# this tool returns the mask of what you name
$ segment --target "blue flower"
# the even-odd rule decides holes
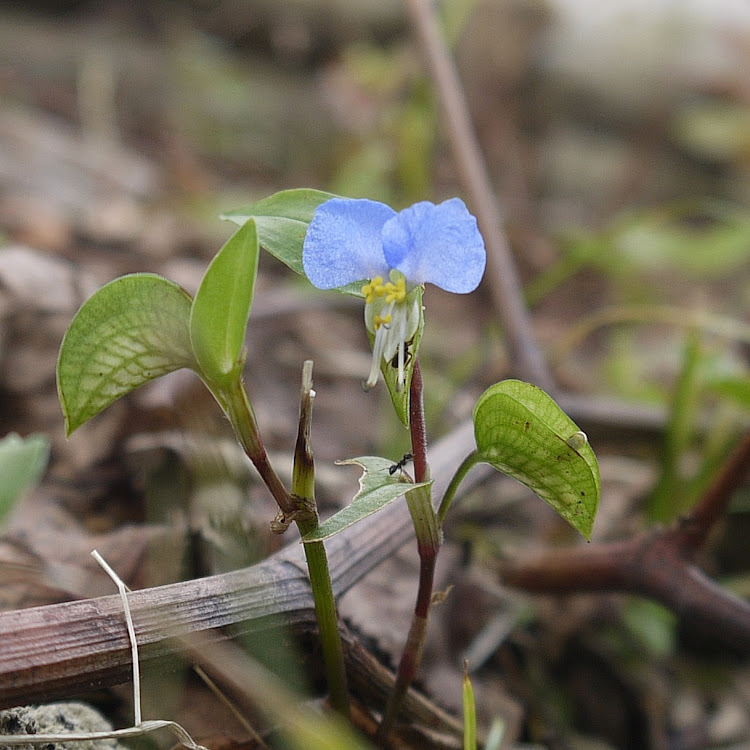
[[[469,293],[477,287],[484,273],[486,254],[483,240],[476,221],[459,198],[454,198],[437,205],[427,202],[419,202],[398,213],[386,205],[372,200],[334,198],[318,207],[308,228],[303,247],[303,268],[312,284],[321,289],[341,288],[354,282],[362,282],[361,292],[365,299],[365,320],[367,328],[374,336],[372,367],[366,385],[371,388],[377,381],[381,361],[391,362],[398,354],[398,388],[404,385],[405,345],[415,334],[419,324],[420,310],[415,290],[428,282],[453,293]]]

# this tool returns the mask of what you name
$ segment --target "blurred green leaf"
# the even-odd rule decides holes
[[[707,384],[709,389],[718,395],[734,402],[738,404],[746,409],[750,409],[750,377],[736,376],[738,377],[729,377],[716,380]]]
[[[25,438],[20,438],[16,433],[12,433],[0,440],[0,524],[2,522],[15,503],[25,491],[37,483],[41,477],[46,467],[49,455],[49,439],[41,435],[31,435]]]
[[[481,459],[528,486],[585,537],[589,540],[597,508],[601,487],[597,460],[584,435],[575,424],[545,392],[533,385],[515,380],[507,380],[490,387],[479,399],[474,410],[475,437]]]
[[[195,356],[204,373],[210,380],[217,381],[237,371],[242,365],[243,344],[252,300],[257,271],[259,250],[255,221],[249,220],[238,229],[215,256],[204,275],[192,305],[190,316],[190,337]]]
[[[733,101],[708,97],[701,98],[677,109],[673,115],[673,132],[678,142],[703,160],[707,159],[717,163],[730,162],[736,159],[743,162],[750,147],[750,107],[743,100]]]
[[[674,613],[658,603],[641,598],[629,598],[623,611],[623,618],[627,627],[640,641],[648,652],[655,656],[662,657],[668,656],[674,652],[676,644],[676,634],[677,618]]]
[[[380,457],[367,456],[336,462],[341,465],[360,465],[364,470],[359,480],[360,488],[350,504],[318,526],[316,530],[305,536],[302,541],[307,543],[326,539],[374,513],[411,490],[431,485],[432,481],[417,483],[404,481],[400,471],[389,472],[394,465],[392,461]]]
[[[686,495],[682,492],[685,483],[680,474],[680,467],[683,455],[690,445],[694,433],[697,411],[700,401],[702,380],[701,373],[702,354],[701,335],[695,331],[690,333],[685,347],[682,369],[675,385],[663,446],[660,477],[647,503],[648,516],[651,521],[665,522],[688,510],[683,504]]]
[[[183,289],[173,282],[154,274],[132,274],[114,280],[97,291],[80,309],[71,323],[62,342],[57,365],[58,392],[68,435],[116,400],[148,381],[183,367],[198,369],[190,344],[189,327],[191,298]]]
[[[618,221],[607,232],[616,252],[644,270],[677,270],[701,276],[722,276],[750,258],[750,215],[744,210],[713,201],[686,201],[632,214]],[[600,259],[606,261],[606,255]]]
[[[335,196],[326,192],[310,189],[293,189],[276,193],[248,207],[235,210],[222,214],[221,218],[231,221],[241,226],[251,218],[255,220],[259,245],[298,274],[304,276],[302,261],[302,248],[308,225],[317,207]]]

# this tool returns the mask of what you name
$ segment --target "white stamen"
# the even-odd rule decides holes
[[[380,369],[380,364],[387,341],[388,337],[389,326],[381,324],[375,332],[375,339],[373,347],[373,353],[370,373],[367,380],[364,385],[367,390],[373,387],[377,384]],[[394,304],[392,303],[386,308],[384,308],[382,317],[386,318],[393,310]]]

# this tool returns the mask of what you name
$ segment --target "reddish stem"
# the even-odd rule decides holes
[[[437,518],[431,503],[431,493],[428,493],[426,503],[430,506],[418,508],[416,501],[409,508],[415,523],[420,564],[419,583],[413,618],[399,664],[393,691],[389,698],[382,721],[375,738],[376,742],[384,744],[394,724],[408,689],[416,677],[420,666],[431,605],[436,561],[440,543],[440,532],[437,525]],[[427,446],[423,398],[423,386],[419,362],[415,361],[410,389],[410,426],[415,477],[416,483],[429,479],[429,468],[427,462]],[[424,520],[425,514],[431,514],[430,520]],[[417,517],[423,518],[418,524]]]
[[[411,437],[413,461],[416,482],[421,482],[426,480],[428,476],[427,451],[427,441],[424,414],[423,385],[419,361],[417,360],[414,365],[410,389],[410,400],[409,404]]]

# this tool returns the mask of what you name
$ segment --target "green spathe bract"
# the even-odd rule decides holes
[[[408,428],[410,424],[410,404],[411,384],[413,373],[417,360],[416,354],[419,349],[425,325],[424,312],[422,301],[424,288],[420,286],[414,289],[411,294],[415,295],[419,310],[419,322],[416,333],[406,345],[404,375],[405,375],[403,388],[399,388],[398,379],[398,366],[392,359],[390,362],[382,361],[380,367],[381,372],[396,413],[403,425]],[[368,331],[368,338],[372,347],[375,336]]]
[[[279,192],[259,201],[248,207],[235,210],[222,214],[221,218],[231,221],[241,226],[251,218],[256,222],[259,245],[298,274],[304,276],[302,261],[302,248],[307,229],[317,207],[335,196],[326,192],[310,189],[293,189]]]
[[[16,433],[12,433],[0,440],[0,516],[0,524],[17,499],[28,489],[39,481],[46,467],[49,454],[49,439],[42,435],[31,435],[22,439]]]
[[[197,365],[192,352],[188,325],[190,316],[191,298],[180,286],[158,275],[141,273],[123,276],[105,285],[84,303],[69,326],[62,343],[57,365],[57,385],[68,436],[76,429],[118,399],[148,381],[184,367],[196,369]]]
[[[307,543],[326,539],[381,509],[414,488],[430,486],[433,482],[414,483],[402,480],[399,472],[390,473],[389,469],[393,466],[393,462],[382,457],[366,456],[337,462],[342,465],[354,464],[361,466],[364,470],[359,480],[360,489],[350,504],[318,526],[318,528],[303,538],[303,542]]]
[[[490,387],[479,399],[474,410],[475,437],[481,459],[528,486],[586,538],[590,539],[601,487],[597,460],[588,442],[584,441],[578,427],[545,392],[533,385],[515,380],[507,380]]]
[[[232,235],[212,261],[203,277],[190,312],[190,338],[195,356],[206,377],[211,381],[220,382],[228,376],[237,375],[242,366],[242,355],[245,333],[252,301],[259,256],[258,238],[254,220],[249,220]]]

